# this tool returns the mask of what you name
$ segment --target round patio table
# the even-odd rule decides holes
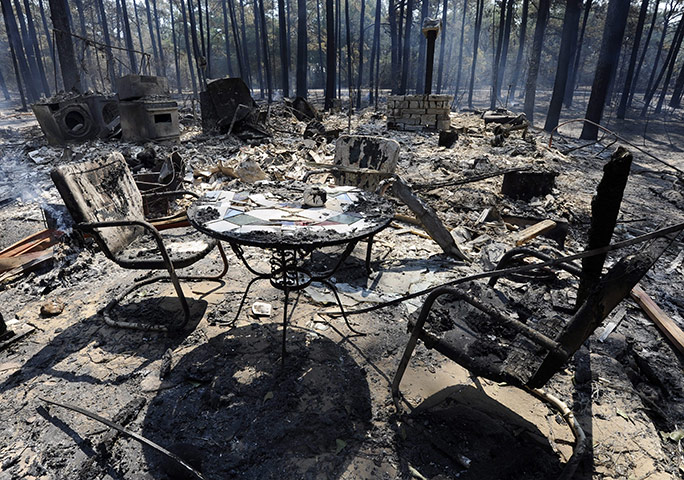
[[[237,320],[251,286],[258,279],[268,279],[273,287],[284,291],[283,338],[282,352],[284,361],[286,349],[287,310],[290,292],[304,289],[314,281],[323,283],[333,291],[348,328],[358,334],[350,325],[335,287],[329,279],[352,252],[359,241],[367,240],[366,267],[370,272],[370,258],[373,236],[388,226],[393,217],[393,206],[387,199],[351,186],[312,185],[299,182],[258,182],[238,189],[209,192],[188,208],[188,219],[196,229],[210,236],[229,243],[236,255],[254,276],[245,290],[235,319]],[[314,250],[333,245],[346,245],[344,250],[332,269],[321,272],[311,272],[303,262]],[[269,253],[270,271],[259,271],[247,262],[243,250],[245,246],[266,249]]]

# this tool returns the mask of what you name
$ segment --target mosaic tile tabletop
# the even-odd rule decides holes
[[[393,211],[388,201],[378,196],[350,186],[318,186],[326,192],[326,203],[320,207],[310,207],[303,204],[304,190],[312,186],[295,182],[291,184],[270,182],[256,185],[242,191],[211,191],[188,209],[188,217],[196,228],[211,236],[245,245],[270,246],[330,245],[344,243],[373,234],[388,225],[392,218]]]

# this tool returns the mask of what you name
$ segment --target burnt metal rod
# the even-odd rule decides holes
[[[347,315],[353,315],[366,313],[383,308],[399,304],[404,301],[428,294],[438,288],[460,284],[469,281],[492,277],[496,277],[533,270],[549,266],[565,263],[583,258],[603,254],[615,250],[647,241],[657,237],[661,237],[676,232],[684,230],[684,223],[680,223],[647,234],[600,248],[539,263],[503,269],[489,271],[464,277],[441,284],[392,300],[369,307],[356,310],[347,310],[343,313]],[[341,315],[343,312],[325,312],[329,315]]]
[[[176,462],[197,478],[201,480],[205,480],[202,474],[178,456],[150,440],[136,433],[131,431],[120,425],[99,415],[74,405],[59,402],[41,397],[38,397],[44,402],[62,407],[82,414],[90,418],[100,422],[150,447],[165,455]]]
[[[417,184],[412,185],[414,189],[440,188],[450,186],[462,185],[476,182],[505,174],[531,170],[532,167],[515,167],[517,168],[506,169],[498,171],[459,179],[447,180],[440,182]]]

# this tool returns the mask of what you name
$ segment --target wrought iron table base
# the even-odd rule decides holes
[[[270,262],[271,272],[261,272],[253,268],[246,259],[242,247],[238,244],[230,242],[231,247],[236,255],[255,277],[249,282],[241,300],[233,322],[235,323],[238,319],[252,285],[259,280],[268,279],[273,287],[284,292],[282,355],[283,363],[286,355],[286,337],[289,297],[290,291],[299,291],[309,286],[313,282],[321,283],[330,289],[334,295],[348,329],[355,334],[362,336],[366,334],[353,329],[347,316],[336,288],[329,279],[339,268],[342,264],[351,254],[358,242],[357,240],[348,244],[333,268],[327,271],[315,273],[303,268],[299,263],[312,253],[315,248],[304,248],[296,249],[280,247],[273,247]],[[370,254],[373,238],[372,236],[367,239],[369,243],[365,260],[366,271],[370,273]]]

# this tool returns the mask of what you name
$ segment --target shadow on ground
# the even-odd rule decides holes
[[[366,436],[372,415],[369,389],[365,373],[342,347],[328,339],[305,331],[289,329],[287,341],[288,352],[283,366],[280,354],[281,329],[276,324],[253,324],[218,335],[181,358],[173,367],[169,379],[176,387],[161,392],[151,401],[141,434],[162,445],[169,445],[203,472],[207,479],[239,478],[246,479],[289,478],[337,478],[344,472]],[[157,452],[146,450],[151,471],[156,478],[164,472],[172,478],[178,466],[165,463],[165,459]]]

